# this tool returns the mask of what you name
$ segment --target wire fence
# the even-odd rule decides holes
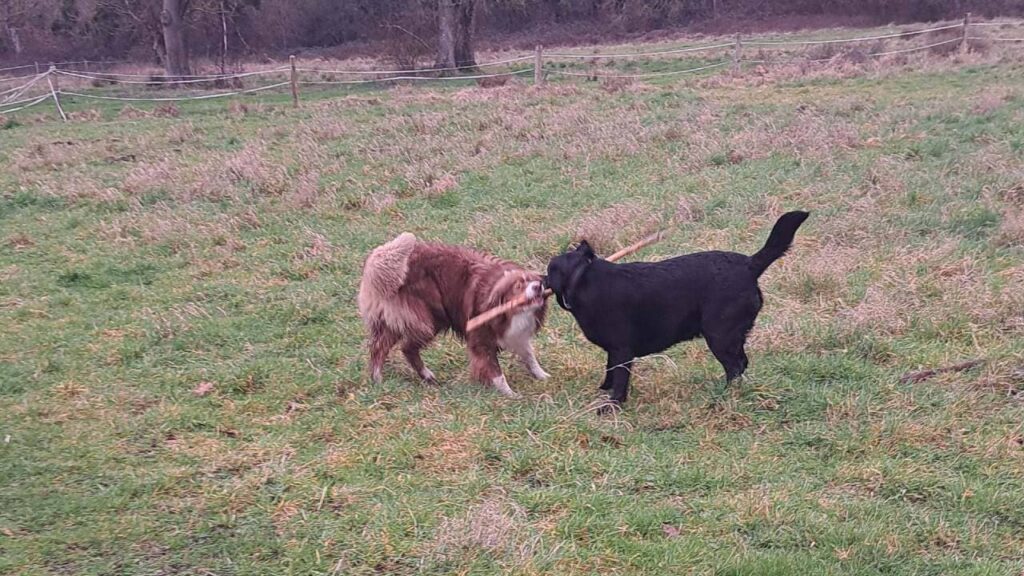
[[[0,79],[0,116],[22,111],[52,100],[62,118],[66,119],[60,98],[103,101],[168,103],[219,99],[273,91],[290,92],[295,106],[299,103],[300,87],[355,86],[383,86],[400,83],[488,81],[494,79],[504,82],[513,77],[533,74],[535,83],[543,83],[550,77],[584,77],[590,80],[607,79],[654,79],[700,73],[730,67],[737,71],[747,64],[765,65],[794,63],[811,64],[830,62],[845,55],[841,50],[858,51],[861,59],[882,58],[927,51],[945,54],[958,48],[966,53],[974,42],[1024,43],[1024,29],[1019,22],[971,22],[969,14],[961,23],[846,38],[800,39],[787,38],[747,39],[737,36],[734,41],[634,52],[604,52],[544,51],[538,46],[535,53],[471,65],[423,69],[361,70],[297,66],[294,56],[288,66],[220,74],[169,76],[162,74],[126,73],[88,69],[125,63],[120,61],[91,62],[83,61],[52,63],[44,72],[35,64],[0,68]],[[668,63],[674,70],[621,70],[623,60],[626,67],[644,66],[641,61]],[[1021,38],[1003,35],[1008,28],[1021,33]],[[795,52],[813,48],[825,56]],[[908,46],[889,46],[891,42],[912,43]]]

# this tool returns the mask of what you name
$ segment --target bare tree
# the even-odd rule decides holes
[[[184,22],[189,0],[162,0],[162,9],[160,15],[160,21],[163,33],[163,41],[165,53],[164,65],[168,77],[180,77],[189,75],[190,71]]]
[[[474,22],[476,0],[462,0],[457,9],[457,15],[455,42],[455,60],[456,66],[474,68],[476,67],[473,39]]]
[[[10,45],[13,52],[16,56],[20,56],[23,50],[23,46],[19,29],[28,13],[28,7],[25,2],[21,2],[17,0],[0,0],[0,26]]]
[[[439,26],[437,68],[448,69],[459,67],[470,68],[476,67],[472,38],[475,9],[475,0],[439,0],[438,7],[438,22]]]
[[[258,9],[260,5],[260,0],[191,0],[188,7],[188,12],[185,16],[191,25],[201,24],[205,17],[208,23],[215,21],[219,37],[217,41],[219,56],[219,65],[222,75],[227,73],[227,62],[230,50],[229,40],[232,27],[240,41],[244,43],[244,39],[236,25],[236,17],[246,8]],[[211,40],[209,34],[212,28],[207,27],[207,41]]]

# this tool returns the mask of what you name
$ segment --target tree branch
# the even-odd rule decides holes
[[[391,28],[396,29],[410,36],[419,42],[422,46],[428,50],[432,50],[434,48],[420,37],[401,26],[388,23],[381,25],[386,28]]]

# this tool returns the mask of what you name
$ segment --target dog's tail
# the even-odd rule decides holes
[[[417,241],[412,233],[403,233],[395,239],[374,249],[370,254],[365,263],[359,289],[358,304],[360,314],[367,320],[377,312],[383,303],[396,294],[405,282],[409,266],[409,258]]]
[[[792,244],[796,231],[809,216],[809,212],[801,211],[793,211],[782,215],[773,227],[764,247],[751,257],[751,268],[758,277],[775,261],[784,255]]]

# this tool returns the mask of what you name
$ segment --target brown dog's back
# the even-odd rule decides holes
[[[518,270],[518,266],[468,248],[420,242],[411,233],[404,233],[372,251],[365,264],[358,300],[360,313],[369,328],[373,322],[382,322],[390,328],[403,334],[433,332],[451,329],[461,336],[465,336],[465,324],[472,315],[494,304],[487,300],[496,283],[501,280],[505,270]]]

